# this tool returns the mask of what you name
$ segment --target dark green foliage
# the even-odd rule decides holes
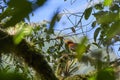
[[[94,34],[94,41],[96,42],[98,35],[101,29],[99,26],[95,31]]]
[[[109,9],[112,11],[119,11],[120,6],[117,4],[113,4]]]
[[[51,20],[49,29],[48,34],[50,34],[54,32],[53,30],[55,26],[56,20],[57,22],[58,12],[56,12],[52,18],[52,20]]]
[[[120,19],[119,15],[120,17],[119,12],[120,8],[118,4],[115,2],[114,2],[112,6],[110,6],[108,10],[105,11],[104,9],[100,9],[100,11],[98,8],[99,11],[93,14],[96,19],[95,23],[96,24],[92,23],[93,28],[97,23],[99,27],[95,30],[94,35],[94,41],[98,40],[97,39],[97,36],[99,40],[99,44],[108,45],[109,45],[116,42],[117,41],[112,42],[112,40],[116,40],[116,36],[120,35],[119,34],[120,28],[119,29],[120,23],[119,25],[120,21]]]
[[[78,61],[79,60],[81,60],[81,58],[86,51],[87,49],[87,47],[85,46],[88,40],[86,36],[82,38],[80,43],[78,45],[76,50],[77,54]]]
[[[95,9],[100,10],[104,9],[103,8],[103,5],[100,3],[95,5]]]
[[[37,2],[36,3],[40,6],[44,5],[42,4],[44,3],[48,0],[37,0]]]
[[[108,24],[113,22],[114,21],[120,20],[119,19],[119,12],[115,13],[111,12],[106,12],[104,13],[103,11],[102,15],[99,15],[99,19],[97,19],[97,22],[100,24],[107,24],[108,22]]]
[[[76,27],[71,27],[72,33],[76,33],[77,29],[75,28],[81,29],[85,27],[82,24],[82,19],[84,16],[85,20],[88,20],[92,13],[95,19],[92,23],[91,25],[95,30],[93,38],[94,38],[94,42],[90,43],[89,42],[87,37],[86,36],[82,39],[81,40],[79,44],[78,43],[77,51],[75,52],[70,51],[69,47],[64,44],[64,37],[59,38],[61,37],[55,33],[54,28],[57,21],[60,21],[60,19],[63,14],[61,15],[57,12],[53,15],[51,21],[43,21],[46,23],[42,24],[43,23],[37,24],[32,24],[33,28],[32,29],[28,28],[29,24],[25,24],[23,21],[24,25],[20,24],[19,22],[25,20],[23,19],[27,17],[29,20],[29,13],[30,13],[36,9],[36,8],[33,9],[34,4],[31,2],[27,0],[11,0],[7,3],[6,0],[3,1],[7,4],[7,8],[0,14],[0,18],[1,24],[5,27],[1,27],[0,32],[0,53],[1,63],[0,65],[4,65],[2,63],[2,58],[3,54],[7,55],[13,53],[12,55],[14,55],[15,59],[14,58],[15,69],[12,70],[16,73],[8,72],[11,68],[8,64],[5,68],[4,66],[0,67],[4,72],[0,71],[0,80],[9,80],[21,80],[25,80],[28,78],[32,78],[27,76],[31,75],[32,76],[28,69],[31,67],[37,72],[42,80],[58,80],[55,75],[57,75],[58,78],[62,80],[69,80],[67,79],[76,80],[104,80],[108,79],[111,80],[115,80],[114,72],[116,72],[112,69],[116,69],[116,64],[114,68],[114,63],[111,63],[109,59],[109,45],[113,44],[118,41],[120,41],[120,37],[119,39],[120,33],[120,14],[119,9],[120,11],[120,5],[116,2],[112,2],[112,0],[105,0],[104,3],[99,3],[94,6],[88,8],[83,12],[82,16],[79,16],[80,18]],[[94,67],[94,71],[92,71],[92,76],[89,72],[87,76],[85,75],[87,74],[78,75],[73,74],[77,71],[82,70],[82,68],[78,66],[82,64],[82,62],[86,66],[90,65],[90,66]],[[16,34],[12,35],[9,34],[5,28],[11,26],[15,29],[15,25],[18,26],[17,23],[19,23],[19,26],[22,26],[20,31],[16,32]],[[42,6],[47,0],[38,0],[34,3],[38,6]],[[102,49],[100,48],[105,47],[107,48],[105,53],[103,55]],[[27,68],[23,66],[22,60],[28,65]],[[91,49],[92,45],[94,45],[96,49]],[[47,64],[52,63],[51,67]],[[107,11],[105,6],[108,6]],[[18,60],[17,58],[23,59],[21,60]],[[93,12],[94,8],[96,11]],[[75,22],[77,23],[77,18]],[[80,25],[80,28],[77,27]],[[49,29],[46,28],[49,26]],[[32,34],[28,33],[32,32]],[[74,3],[75,0],[72,2]],[[84,33],[84,28],[83,31]],[[9,77],[4,77],[7,76]]]
[[[92,7],[88,8],[87,8],[84,13],[84,18],[87,20],[90,16],[92,12]]]
[[[98,72],[96,78],[96,80],[107,80],[105,79],[113,80],[117,80],[115,79],[115,75],[113,69],[114,68],[107,68],[103,69],[99,71]]]
[[[32,4],[29,2],[25,0],[17,0],[19,1],[14,0],[10,0],[10,2],[8,2],[8,7],[0,16],[0,20],[4,19],[6,17],[11,17],[11,19],[6,22],[4,26],[6,27],[11,26],[13,26],[17,23],[24,19],[32,10]],[[21,14],[22,12],[22,16]]]
[[[24,76],[24,75],[20,73],[8,72],[0,71],[0,80],[30,80],[28,79]]]
[[[111,25],[111,26],[108,31],[106,35],[106,38],[109,39],[113,38],[115,35],[120,35],[119,30],[120,32],[120,20],[117,21],[112,24]]]
[[[92,27],[93,29],[96,25],[96,21],[92,22]]]
[[[6,21],[8,22],[5,22],[4,26],[6,27],[10,26],[13,26],[17,23],[23,20],[24,20],[24,18],[28,16],[30,12],[31,14],[32,10],[33,12],[32,5],[35,5],[30,2],[26,0],[10,0],[7,5],[8,5],[8,6],[4,12],[0,15],[0,21],[6,18],[7,17],[9,17],[11,19]],[[37,1],[38,5],[41,6],[43,5],[44,2],[45,4],[45,0],[44,0],[41,2],[42,1]]]

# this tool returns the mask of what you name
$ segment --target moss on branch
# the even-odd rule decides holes
[[[43,55],[35,50],[36,49],[32,49],[32,48],[24,39],[17,45],[14,44],[13,40],[13,36],[6,34],[8,33],[1,30],[0,31],[0,53],[10,53],[14,52],[17,57],[22,57],[26,63],[27,64],[31,67],[35,69],[37,73],[38,72],[39,73],[42,80],[58,80],[55,75],[51,68],[48,64],[46,60],[45,60]]]

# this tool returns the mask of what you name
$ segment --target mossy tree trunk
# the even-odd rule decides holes
[[[51,68],[48,64],[46,60],[45,60],[43,55],[31,47],[24,39],[17,45],[14,44],[13,40],[13,36],[12,36],[1,30],[0,31],[0,55],[3,51],[3,53],[13,53],[18,57],[19,57],[23,58],[26,64],[28,64],[28,65],[36,70],[36,72],[38,72],[41,78],[41,80],[58,80],[55,75]]]

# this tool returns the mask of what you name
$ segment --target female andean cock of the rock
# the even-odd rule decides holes
[[[67,45],[70,50],[75,51],[76,51],[76,49],[78,45],[78,43],[75,43],[71,40],[65,40],[65,44]]]

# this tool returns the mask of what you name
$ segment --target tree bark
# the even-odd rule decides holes
[[[17,45],[14,44],[13,40],[13,36],[6,34],[8,33],[1,30],[0,31],[0,53],[6,53],[10,52],[8,53],[14,52],[17,57],[22,57],[28,66],[29,66],[35,69],[37,73],[38,72],[40,74],[41,80],[58,80],[55,75],[51,68],[48,64],[43,55],[31,47],[24,39]]]

